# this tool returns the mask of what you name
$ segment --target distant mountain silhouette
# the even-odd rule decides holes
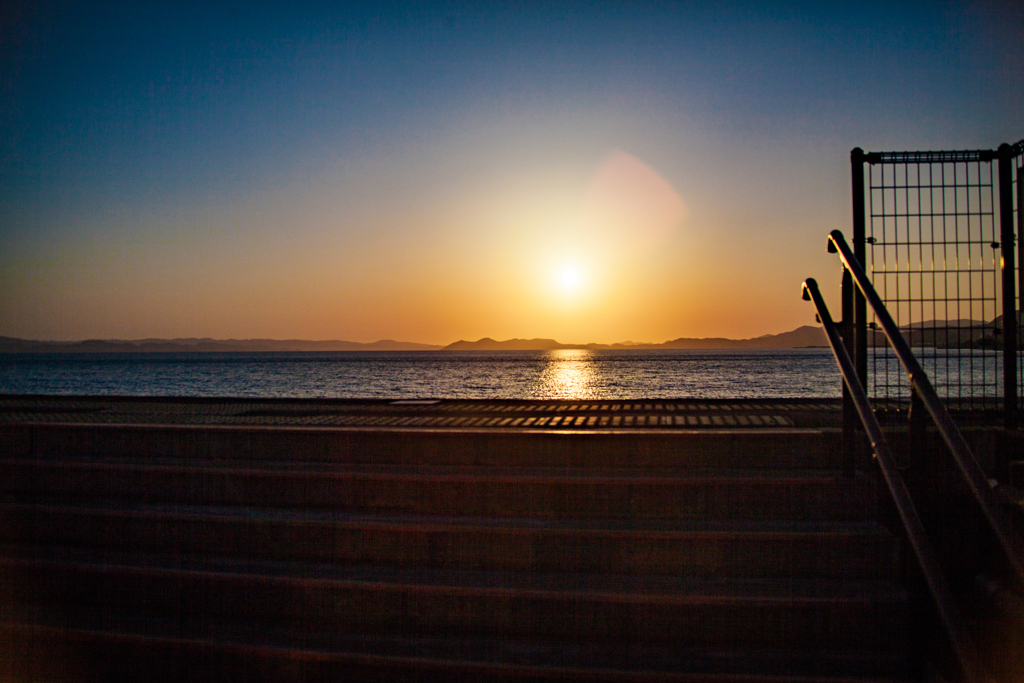
[[[991,322],[967,319],[951,320],[932,320],[909,324],[901,327],[904,336],[909,345],[913,347],[957,348],[986,348],[993,349],[1002,347],[1003,316],[999,315]],[[886,346],[887,342],[881,329],[875,329],[868,342],[876,346]],[[1024,344],[1024,337],[1020,311],[1018,311],[1018,349]]]
[[[497,341],[488,337],[475,341],[467,341],[461,340],[448,345],[442,349],[448,351],[470,350],[477,351],[510,350],[518,351],[523,350],[546,350],[576,348],[581,347],[570,345],[562,344],[552,339],[513,339],[502,341]]]
[[[773,335],[767,334],[755,338],[738,340],[723,338],[682,338],[666,342],[657,346],[657,348],[677,349],[708,349],[719,348],[723,349],[782,348],[821,347],[827,346],[827,338],[822,327],[802,326],[792,331]]]
[[[544,350],[567,349],[585,349],[596,350],[619,349],[709,349],[752,348],[793,348],[827,346],[827,339],[821,327],[804,326],[792,331],[775,335],[765,335],[751,339],[738,340],[723,338],[681,338],[661,343],[637,343],[627,342],[615,344],[564,344],[551,339],[515,339],[499,341],[489,338],[484,338],[474,342],[461,340],[445,347],[446,351]]]
[[[461,340],[445,346],[388,340],[365,343],[336,340],[325,341],[252,339],[247,340],[199,338],[121,340],[90,340],[71,342],[37,341],[0,336],[0,353],[105,353],[200,352],[307,352],[348,351],[506,351],[576,349],[601,350],[684,349],[763,349],[827,347],[827,340],[822,327],[803,326],[791,331],[778,334],[768,334],[749,339],[709,338],[682,338],[656,343],[568,344],[545,338],[497,340],[487,337],[474,341]],[[989,323],[973,320],[927,321],[913,323],[900,327],[911,346],[995,348],[1001,343],[1002,315]],[[876,329],[869,334],[869,344],[880,346],[887,344],[881,331]],[[1024,346],[1024,326],[1017,337]]]
[[[373,351],[439,350],[442,346],[390,340],[382,340],[370,343],[363,343],[334,340],[328,341],[250,339],[246,340],[218,340],[207,338],[120,340],[89,340],[73,342],[32,341],[0,336],[0,353],[103,353],[234,352]]]

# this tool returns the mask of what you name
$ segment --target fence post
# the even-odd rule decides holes
[[[866,252],[864,173],[865,154],[859,146],[852,150],[850,155],[853,205],[853,246],[854,254],[863,266],[867,269]],[[868,390],[867,365],[867,336],[866,303],[864,296],[859,290],[855,288],[852,319],[853,329],[854,364],[862,385]]]
[[[1018,343],[1015,258],[1016,247],[1014,234],[1013,211],[1012,164],[1014,156],[1010,145],[1003,143],[998,149],[999,199],[1001,259],[1003,302],[1003,360],[1004,426],[1008,429],[1014,429],[1016,425],[1017,399],[1017,347]]]
[[[1017,167],[1016,179],[1014,183],[1016,191],[1017,203],[1017,222],[1016,226],[1017,244],[1017,260],[1018,296],[1024,297],[1024,248],[1024,180],[1023,176],[1024,168],[1020,161],[1015,161]],[[1024,154],[1024,139],[1012,146],[1013,158],[1017,158]],[[1017,333],[1019,346],[1021,340],[1019,329],[1020,321],[1018,318],[1018,326]]]
[[[1020,296],[1024,296],[1024,267],[1021,267],[1024,262],[1024,180],[1021,176],[1024,169],[1018,163],[1016,182],[1015,182],[1017,197],[1017,249],[1018,291]],[[1020,156],[1024,151],[1021,142],[1014,145],[1016,156]],[[1019,326],[1018,329],[1018,345],[1020,344],[1019,333]],[[1018,327],[1020,322],[1018,319]]]

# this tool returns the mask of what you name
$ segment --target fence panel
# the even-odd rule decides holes
[[[943,398],[954,408],[1001,408],[1003,387],[1000,268],[1001,253],[996,152],[989,150],[950,152],[893,152],[864,154],[867,176],[865,188],[865,267],[878,291]],[[869,392],[878,407],[893,408],[907,404],[910,394],[908,380],[870,316],[866,333]]]

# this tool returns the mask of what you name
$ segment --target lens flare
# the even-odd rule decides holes
[[[583,199],[582,219],[591,234],[608,242],[615,251],[621,254],[649,252],[666,242],[687,217],[688,207],[673,186],[655,170],[640,160],[620,150],[616,150],[607,155],[596,169]]]

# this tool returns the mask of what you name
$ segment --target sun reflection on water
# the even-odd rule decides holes
[[[549,351],[544,358],[546,363],[538,381],[537,394],[548,399],[579,399],[592,397],[594,391],[595,375],[592,351],[581,349],[561,349]]]

